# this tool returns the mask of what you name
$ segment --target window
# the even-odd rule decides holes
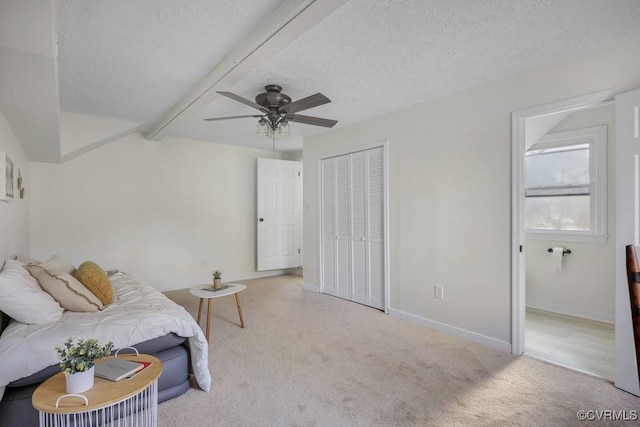
[[[606,184],[606,126],[593,127],[549,134],[528,149],[525,155],[525,226],[528,237],[582,241],[594,241],[605,242],[607,237],[606,224],[607,205]]]

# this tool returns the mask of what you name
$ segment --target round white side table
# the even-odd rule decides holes
[[[197,323],[200,324],[202,309],[204,299],[208,300],[207,311],[206,338],[208,342],[210,338],[211,308],[213,299],[234,294],[238,310],[241,328],[244,328],[244,323],[239,294],[242,290],[246,289],[246,285],[230,283],[225,283],[220,289],[214,290],[212,285],[201,285],[190,288],[190,293],[200,299],[199,303],[198,312]]]

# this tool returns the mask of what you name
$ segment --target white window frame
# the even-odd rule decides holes
[[[526,238],[541,240],[556,240],[578,242],[606,243],[608,238],[607,229],[607,214],[608,208],[607,185],[607,125],[598,126],[548,134],[530,148],[531,150],[576,145],[589,143],[590,193],[590,215],[591,229],[587,231],[525,229]]]

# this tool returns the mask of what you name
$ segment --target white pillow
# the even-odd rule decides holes
[[[16,260],[7,259],[3,269],[0,273],[0,310],[19,322],[30,324],[38,324],[54,322],[61,319],[63,309],[54,298],[41,288],[35,278],[31,276],[22,263]]]

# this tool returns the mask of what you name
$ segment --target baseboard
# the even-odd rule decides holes
[[[225,282],[230,282],[255,279],[276,276],[290,274],[297,275],[297,269],[286,269],[284,270],[273,270],[256,272],[244,273],[239,274],[230,276],[225,276],[224,279]]]
[[[232,275],[223,275],[223,283],[227,283],[238,282],[246,280],[256,279],[284,275],[298,275],[298,271],[297,267],[292,269],[276,270],[243,273]],[[188,289],[194,286],[204,285],[202,281],[198,281],[190,284],[181,284],[182,287],[176,287],[168,289],[162,289],[158,288],[161,292],[174,291],[172,290]]]
[[[526,301],[526,307],[561,314],[592,320],[598,321],[614,325],[615,321],[614,315],[600,312],[596,312],[573,307],[550,303],[528,299]]]
[[[464,338],[477,343],[510,353],[512,349],[511,343],[503,341],[467,330],[418,316],[394,309],[390,307],[389,315],[404,320],[431,328],[440,331]]]
[[[303,289],[309,291],[317,293],[319,292],[319,288],[317,285],[313,285],[305,283],[303,283],[302,286]]]

